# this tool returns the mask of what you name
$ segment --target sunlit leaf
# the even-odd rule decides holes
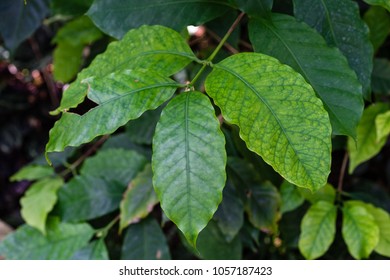
[[[30,180],[30,181],[42,179],[42,178],[50,176],[54,174],[54,170],[52,167],[45,165],[39,165],[31,164],[33,165],[28,165],[19,170],[19,171],[10,177],[10,181],[12,182],[13,181]]]

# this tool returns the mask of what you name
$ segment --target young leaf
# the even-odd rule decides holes
[[[300,188],[298,189],[302,196],[311,203],[314,204],[320,201],[326,201],[332,204],[334,203],[336,196],[336,192],[335,188],[331,185],[327,184],[314,193],[306,189],[302,189]]]
[[[37,165],[31,164],[33,165],[28,165],[19,170],[19,171],[9,178],[11,182],[15,181],[28,180],[30,181],[37,180],[41,179],[45,177],[48,177],[54,174],[54,170],[52,167],[48,166]]]
[[[152,170],[150,164],[148,164],[143,171],[138,174],[130,183],[126,192],[120,204],[120,231],[121,231],[130,224],[137,222],[141,219],[146,217],[153,209],[154,205],[158,203],[157,197],[153,188],[152,179]]]
[[[129,30],[144,25],[153,25],[157,24],[166,26],[174,29],[180,31],[188,25],[200,25],[212,19],[220,16],[234,7],[229,1],[223,0],[216,0],[212,1],[206,0],[176,1],[178,0],[124,0],[120,1],[104,0],[95,0],[87,14],[102,30],[113,37],[120,38]],[[109,13],[106,11],[112,11]]]
[[[280,188],[281,204],[281,210],[280,208],[281,213],[285,213],[293,210],[297,208],[304,203],[305,198],[304,198],[300,192],[297,187],[287,181],[284,181],[281,186]]]
[[[58,194],[59,204],[59,210],[64,221],[80,221],[92,219],[103,215],[109,213],[118,208],[125,188],[123,185],[116,182],[108,182],[97,177],[84,175],[75,177],[71,180],[62,188],[60,190]]]
[[[50,139],[46,146],[46,152],[61,151],[68,146],[77,146],[89,142],[98,136],[112,133],[121,126],[125,125],[129,120],[136,119],[146,111],[151,109],[155,109],[170,98],[171,98],[178,86],[177,83],[154,72],[149,69],[145,70],[126,70],[113,73],[103,79],[100,79],[95,77],[89,78],[87,82],[89,86],[88,90],[91,97],[99,105],[81,116],[74,113],[63,113],[61,119],[56,122],[54,126],[50,131]]]
[[[122,254],[121,258],[125,260],[166,260],[171,258],[168,246],[164,235],[160,227],[156,221],[152,218],[148,218],[136,224],[129,226],[126,232],[123,243],[122,250]]]
[[[297,19],[305,22],[310,26],[316,29],[325,39],[329,45],[338,47],[346,57],[351,67],[356,73],[360,82],[362,85],[364,97],[370,101],[371,90],[370,89],[371,80],[373,49],[372,45],[369,39],[369,30],[364,22],[361,18],[358,5],[356,2],[348,0],[294,0],[294,12]]]
[[[61,100],[61,104],[54,113],[59,113],[75,107],[83,101],[88,91],[88,84],[81,82],[88,77],[102,78],[116,71],[128,69],[139,69],[158,70],[158,73],[164,76],[169,76],[179,71],[192,61],[197,59],[179,33],[162,26],[143,26],[138,29],[132,30],[125,35],[121,41],[111,43],[105,52],[94,59],[90,66],[78,74],[77,78],[64,93]]]
[[[372,88],[375,93],[384,94],[390,94],[390,61],[386,59],[381,58],[377,58],[375,59],[374,60],[374,66],[372,76]]]
[[[368,26],[370,30],[370,39],[373,45],[375,51],[377,51],[379,48],[385,41],[390,32],[390,16],[388,12],[384,8],[377,6],[372,6],[364,15],[364,19]]]
[[[386,112],[378,115],[375,120],[376,133],[377,137],[376,141],[379,142],[384,138],[386,138],[389,136],[390,132],[390,111],[388,111]]]
[[[168,218],[174,222],[183,233],[192,246],[195,247],[198,234],[207,224],[212,217],[222,199],[222,191],[225,184],[226,175],[225,170],[226,161],[225,140],[219,127],[220,125],[210,101],[205,95],[199,92],[185,92],[176,97],[164,108],[154,136],[152,164],[154,174],[153,184],[164,211]]]
[[[8,235],[0,244],[0,255],[10,260],[63,260],[70,259],[74,253],[85,246],[93,235],[94,231],[87,223],[77,224],[73,224],[61,223],[56,219],[49,219],[47,226],[47,232],[46,236],[36,229],[27,225],[20,226],[14,233]]]
[[[357,130],[357,144],[353,139],[348,139],[348,151],[350,156],[349,173],[352,173],[357,166],[375,156],[382,148],[386,142],[386,138],[382,138],[378,142],[378,138],[375,125],[375,121],[378,115],[385,113],[389,108],[388,104],[382,103],[376,103],[366,108],[360,121]]]
[[[54,178],[45,178],[38,181],[29,187],[29,188],[21,199],[20,202],[22,207],[21,211],[21,215],[28,225],[36,228],[45,234],[46,230],[45,231],[46,220],[49,213],[53,208],[57,200],[57,192],[59,188],[63,185],[63,180],[59,176]]]
[[[289,67],[266,55],[250,53],[241,53],[230,57],[215,65],[211,74],[207,77],[205,85],[207,93],[212,97],[227,121],[240,126],[240,136],[246,143],[249,149],[257,153],[280,174],[289,181],[301,187],[317,190],[325,184],[330,171],[331,129],[328,115],[313,90],[298,73]]]
[[[115,181],[120,183],[124,186],[127,186],[130,181],[144,168],[147,162],[146,158],[142,155],[134,151],[119,148],[117,149],[108,149],[99,151],[96,155],[86,159],[79,173],[84,176],[99,177],[104,179],[107,181]]]
[[[300,252],[304,255],[306,259],[315,259],[323,255],[329,248],[335,238],[336,228],[336,221],[337,209],[335,205],[325,201],[320,201],[311,206],[303,218],[301,225],[301,233],[299,241],[299,246]]]
[[[355,205],[350,202],[346,202],[342,208],[343,214],[342,234],[351,255],[356,259],[368,258],[371,253],[375,248],[379,241],[379,229],[377,225],[373,216],[363,207],[359,205]]]
[[[261,19],[252,19],[249,24],[249,28],[250,38],[256,51],[264,53],[275,57],[283,63],[287,64],[303,75],[306,80],[314,89],[323,102],[332,124],[333,134],[340,135],[348,135],[352,137],[356,137],[356,128],[362,113],[364,105],[361,86],[355,74],[350,68],[346,59],[338,49],[329,47],[321,36],[314,30],[304,23],[298,22],[295,18],[285,15],[277,14],[273,14],[272,21],[268,21]]]
[[[386,9],[390,12],[390,2],[387,0],[362,0],[365,2],[371,5],[374,5],[381,6]]]
[[[71,258],[73,260],[108,260],[109,258],[106,246],[103,239],[99,239],[99,240],[94,241],[89,244],[86,246],[75,252]]]

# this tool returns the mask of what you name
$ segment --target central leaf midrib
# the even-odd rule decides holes
[[[191,196],[190,177],[191,171],[190,173],[190,168],[189,149],[190,151],[189,142],[189,123],[188,119],[189,113],[189,103],[190,95],[187,91],[184,106],[185,106],[184,110],[185,130],[185,148],[186,168],[186,182],[187,196],[186,201],[187,199],[188,212],[191,230],[192,228],[192,210],[190,206],[191,204]]]
[[[318,242],[319,233],[325,224],[325,228],[330,228],[328,227],[327,227],[325,222],[331,218],[328,217],[332,214],[333,210],[333,205],[332,208],[326,209],[325,212],[326,212],[323,216],[319,224],[318,228],[316,232],[316,236],[315,240]],[[316,249],[316,242],[313,242],[310,252],[312,253],[314,249],[315,247]]]

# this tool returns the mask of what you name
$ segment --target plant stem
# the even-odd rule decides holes
[[[118,214],[109,224],[108,224],[104,227],[96,231],[96,236],[99,238],[105,238],[108,233],[109,230],[119,221],[120,217]]]
[[[340,171],[340,173],[339,177],[337,190],[338,194],[338,200],[340,201],[343,190],[343,182],[347,165],[348,161],[348,152],[345,152],[342,163]]]

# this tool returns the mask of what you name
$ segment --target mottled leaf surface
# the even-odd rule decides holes
[[[198,234],[207,224],[212,217],[222,199],[222,192],[226,178],[225,168],[226,162],[225,139],[220,129],[220,125],[210,101],[205,95],[199,92],[185,92],[176,97],[164,108],[153,139],[153,151],[152,164],[154,176],[153,184],[163,209],[168,218],[173,221],[184,234],[191,245],[195,247]]]
[[[213,71],[207,78],[205,85],[207,92],[221,110],[224,117],[228,122],[239,126],[241,138],[245,141],[249,149],[257,153],[280,174],[289,181],[299,186],[315,190],[325,185],[330,169],[330,144],[331,129],[328,115],[313,90],[302,77],[287,65],[283,65],[275,59],[266,55],[251,53],[241,53],[230,57],[215,65]]]

